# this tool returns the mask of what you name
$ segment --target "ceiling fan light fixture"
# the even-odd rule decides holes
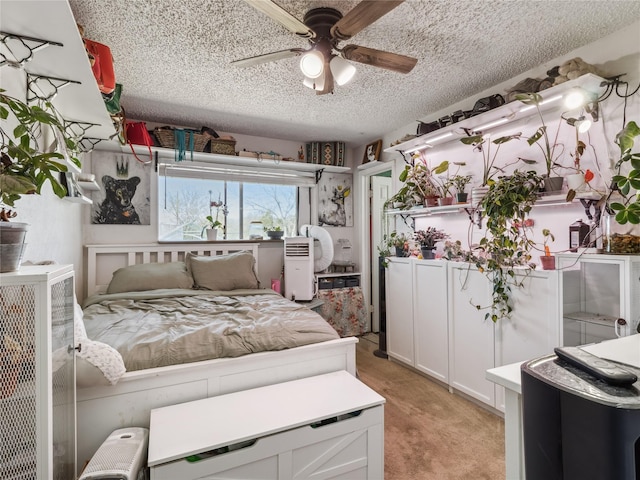
[[[301,56],[300,65],[301,70],[306,77],[313,79],[317,78],[321,76],[324,70],[324,60],[323,56],[320,52],[316,51],[310,51]]]
[[[305,76],[304,80],[303,81],[303,85],[309,88],[316,90],[322,91],[324,88],[324,75],[319,76],[321,77],[316,78],[312,78]]]
[[[331,59],[330,64],[330,69],[334,79],[337,84],[341,86],[345,84],[351,80],[355,74],[356,70],[355,66],[350,63],[342,57],[336,55]]]

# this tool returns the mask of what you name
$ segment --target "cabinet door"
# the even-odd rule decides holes
[[[415,368],[444,382],[448,382],[449,378],[448,357],[448,328],[447,305],[447,270],[445,262],[416,261],[414,268],[414,324],[415,346]]]
[[[490,283],[483,273],[479,272],[467,264],[456,265],[451,264],[449,274],[449,364],[450,386],[491,406],[495,406],[495,384],[486,379],[486,370],[494,367],[494,323],[489,319],[485,320],[486,309],[478,310],[475,305],[485,306],[490,305]]]
[[[407,259],[391,259],[386,273],[386,305],[387,351],[388,355],[402,362],[414,365],[413,327],[412,284],[411,261]]]
[[[559,271],[530,271],[525,274],[516,274],[516,281],[523,283],[521,287],[512,286],[511,295],[514,309],[510,318],[499,319],[496,325],[496,342],[495,365],[500,366],[533,359],[553,352],[553,348],[560,345],[560,298],[558,284]],[[496,408],[504,412],[504,387],[496,386]]]

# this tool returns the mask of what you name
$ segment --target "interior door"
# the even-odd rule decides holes
[[[392,195],[392,179],[390,175],[390,170],[370,177],[370,210],[369,214],[370,222],[370,249],[371,295],[373,308],[372,319],[372,332],[378,332],[380,328],[380,310],[379,293],[378,256],[378,246],[382,244],[384,235],[389,233],[389,220],[383,209],[385,201],[389,199]]]

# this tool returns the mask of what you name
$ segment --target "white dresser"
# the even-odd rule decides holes
[[[376,479],[382,479],[384,471],[383,430],[383,410],[384,398],[345,371],[341,371],[151,410],[148,463],[152,480],[183,480],[213,478],[273,479],[316,478],[321,471],[321,478]]]

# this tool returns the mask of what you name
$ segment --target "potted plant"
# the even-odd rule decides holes
[[[530,146],[535,145],[539,147],[543,155],[545,162],[544,190],[548,192],[561,191],[564,178],[559,176],[552,177],[552,172],[559,166],[558,159],[562,155],[563,151],[562,145],[557,143],[561,122],[558,126],[553,142],[550,141],[547,128],[540,107],[543,100],[542,96],[537,93],[524,93],[516,95],[516,99],[527,105],[532,105],[536,108],[541,125],[532,136],[527,139],[527,142]]]
[[[4,89],[0,89],[0,135],[2,142],[0,149],[0,272],[17,271],[24,249],[24,238],[29,224],[9,221],[16,216],[16,212],[10,209],[24,194],[40,194],[44,184],[48,182],[57,196],[61,198],[67,194],[65,187],[60,183],[59,174],[67,171],[66,161],[80,167],[80,162],[77,158],[78,150],[78,143],[66,133],[59,115],[50,102],[43,102],[39,105],[29,105],[6,94]],[[52,131],[56,139],[53,152],[42,146],[42,132],[48,129]]]
[[[484,251],[484,259],[476,259],[476,265],[480,272],[484,272],[492,283],[492,304],[485,318],[491,318],[494,322],[505,316],[509,316],[513,309],[510,294],[512,285],[517,286],[522,285],[516,278],[514,267],[529,265],[534,244],[519,227],[524,225],[531,209],[538,198],[538,193],[544,181],[534,170],[525,172],[517,170],[512,175],[501,177],[491,185],[480,206],[486,219],[486,233],[479,243],[480,249]]]
[[[497,167],[495,163],[501,146],[509,141],[521,138],[521,133],[504,136],[491,140],[489,136],[484,136],[480,134],[473,135],[461,138],[460,141],[464,144],[472,146],[474,150],[481,153],[483,158],[483,172],[481,184],[473,188],[471,192],[471,203],[473,207],[478,206],[492,183],[494,175],[501,172],[504,173],[504,168],[520,161],[520,159],[505,164],[504,167]],[[536,163],[529,160],[524,160],[525,163]]]
[[[407,247],[408,247],[407,243],[409,239],[405,233],[400,233],[393,231],[389,236],[389,244],[395,248],[395,253],[397,257],[404,257],[408,255]]]
[[[219,195],[218,201],[212,201],[212,192],[210,189],[209,194],[209,215],[205,217],[205,224],[201,233],[201,237],[206,232],[208,241],[213,241],[217,240],[218,229],[223,229],[224,227],[223,223],[219,221],[219,216],[221,212],[226,219],[227,211],[228,213],[226,206]],[[215,217],[214,219],[213,212],[214,207],[216,210]]]
[[[414,205],[424,204],[427,206],[436,206],[439,194],[438,186],[432,174],[437,174],[445,172],[448,168],[449,164],[446,160],[432,170],[428,168],[425,157],[421,155],[412,157],[412,163],[405,166],[404,170],[400,173],[399,180],[405,184],[407,197],[412,198]]]
[[[434,250],[438,241],[449,239],[450,235],[445,232],[434,227],[428,227],[427,229],[414,231],[413,239],[420,245],[422,256],[425,259],[431,259],[435,258]]]
[[[551,253],[548,244],[549,240],[551,241],[555,241],[555,238],[549,229],[543,229],[542,233],[544,237],[544,244],[543,242],[544,250],[544,255],[540,256],[541,265],[543,270],[555,270],[555,257]]]
[[[283,238],[284,232],[280,226],[276,225],[277,226],[269,227],[265,227],[265,231],[270,240],[279,240]]]
[[[466,203],[468,198],[468,194],[465,190],[467,185],[471,182],[473,176],[469,175],[465,175],[455,174],[451,179],[452,185],[456,190],[456,194],[455,199],[457,203]]]
[[[605,199],[606,209],[610,214],[606,219],[605,230],[606,228],[604,247],[608,253],[640,253],[640,234],[637,227],[640,223],[640,153],[632,153],[636,137],[640,136],[640,128],[635,121],[629,121],[616,136],[615,141],[620,151],[620,156],[614,166],[614,172],[608,194]]]

